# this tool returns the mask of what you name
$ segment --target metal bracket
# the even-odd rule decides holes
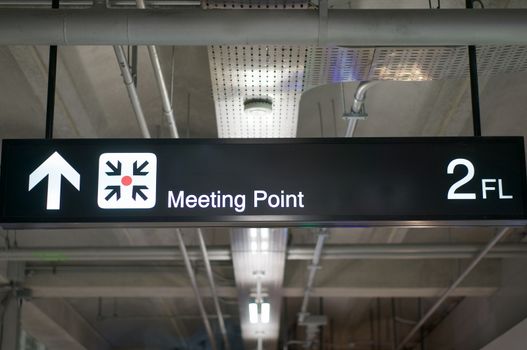
[[[321,265],[310,265],[306,268],[309,270],[320,270],[322,269]]]
[[[368,117],[368,115],[366,111],[365,104],[362,104],[359,111],[357,112],[349,111],[351,112],[345,112],[342,116],[342,118],[347,120],[351,119],[364,120]]]

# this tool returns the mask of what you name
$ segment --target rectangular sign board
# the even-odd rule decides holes
[[[393,226],[522,225],[526,224],[526,176],[523,137],[458,137],[451,138],[255,139],[132,139],[4,140],[2,146],[0,189],[0,221],[4,227],[30,228],[34,227],[143,226]]]

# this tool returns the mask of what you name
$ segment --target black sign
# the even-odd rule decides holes
[[[128,226],[160,225],[185,226],[189,225],[262,226],[335,226],[358,225],[370,226],[393,225],[522,225],[526,224],[526,181],[523,139],[512,137],[487,137],[483,138],[401,138],[210,140],[189,139],[127,140],[4,140],[2,149],[0,189],[0,215],[4,227],[59,227],[77,224],[85,226],[118,224]]]

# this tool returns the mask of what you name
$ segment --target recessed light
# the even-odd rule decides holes
[[[272,102],[270,99],[260,98],[255,98],[253,99],[249,99],[244,102],[244,112],[249,115],[254,116],[264,116],[268,115],[272,113]]]

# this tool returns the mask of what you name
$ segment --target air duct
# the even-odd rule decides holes
[[[323,37],[324,45],[386,46],[526,44],[527,38],[524,34],[527,30],[527,9],[499,9],[477,10],[458,9],[430,10],[328,10],[327,24],[321,33],[318,12],[309,10],[286,11],[274,10],[264,10],[256,11],[246,10],[214,11],[197,9],[163,10],[148,9],[144,10],[122,9],[107,10],[93,9],[64,9],[58,10],[36,9],[5,9],[0,12],[0,45],[180,45],[289,44],[318,45]]]

